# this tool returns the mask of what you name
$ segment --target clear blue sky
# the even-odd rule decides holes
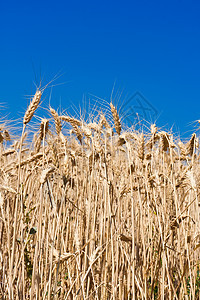
[[[193,128],[187,124],[200,118],[200,1],[107,1],[59,1],[0,1],[0,102],[8,104],[3,114],[10,113],[9,118],[21,117],[29,102],[26,95],[34,94],[35,90],[34,81],[39,83],[40,75],[43,77],[43,86],[58,73],[63,74],[54,84],[65,83],[53,88],[51,104],[56,110],[61,106],[64,110],[73,102],[77,107],[82,101],[84,95],[87,100],[90,94],[109,100],[114,83],[115,83],[114,93],[123,92],[119,103],[139,91],[158,112],[158,122],[160,126],[165,125],[169,128],[174,124],[174,131],[183,133]],[[46,93],[43,106],[48,106],[49,89]]]

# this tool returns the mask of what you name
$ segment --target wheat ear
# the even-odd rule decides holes
[[[62,127],[60,118],[59,118],[58,114],[54,109],[50,107],[50,111],[53,117],[55,122],[55,126],[57,135],[60,135]]]
[[[145,150],[145,144],[144,135],[142,132],[140,136],[138,136],[138,156],[142,161],[144,160]]]
[[[196,145],[195,141],[196,143],[196,135],[194,132],[190,140],[186,145],[186,149],[187,153],[188,154],[192,156],[195,150]]]
[[[112,103],[110,103],[111,110],[113,117],[116,131],[119,136],[121,132],[121,125],[120,121],[119,116],[116,109]]]
[[[161,147],[161,150],[166,152],[169,146],[169,136],[165,131],[161,131],[159,134]]]
[[[67,116],[60,116],[60,119],[67,122],[71,123],[72,126],[76,125],[77,126],[81,126],[81,121],[78,120],[74,118]]]
[[[111,128],[110,127],[110,126],[106,119],[104,115],[101,115],[100,118],[99,125],[101,129],[103,126],[107,129]],[[112,112],[112,107],[111,110]]]
[[[182,143],[184,142],[179,141],[178,144],[178,145],[180,149],[182,158],[184,158],[185,159],[188,153],[187,152],[186,146]]]
[[[60,119],[64,121],[69,122],[72,126],[77,137],[81,144],[82,142],[82,140],[83,136],[81,131],[79,127],[80,125],[81,127],[81,121],[78,120],[74,118],[72,118],[68,116],[60,116]]]
[[[31,118],[33,117],[34,113],[38,106],[40,102],[42,93],[40,90],[37,90],[27,110],[24,116],[23,124],[25,125],[30,122]]]
[[[45,139],[47,132],[48,134],[49,124],[49,120],[47,119],[42,119],[40,126],[39,133],[38,137],[34,146],[36,153],[39,152],[42,140]]]
[[[9,132],[6,130],[3,131],[4,140],[9,141],[11,140]]]
[[[75,133],[77,137],[80,142],[81,143],[82,143],[82,139],[83,137],[82,133],[80,129],[77,125],[74,124],[74,126],[71,122],[71,124],[73,127]]]

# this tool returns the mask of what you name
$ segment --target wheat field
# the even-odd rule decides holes
[[[110,104],[110,118],[99,111],[98,117],[91,122],[73,118],[65,114],[59,115],[55,108],[49,107],[49,118],[42,118],[34,132],[32,140],[28,140],[29,128],[41,100],[42,90],[37,90],[24,116],[22,133],[15,141],[5,124],[0,124],[0,299],[148,299],[200,299],[200,272],[199,267],[200,251],[200,225],[199,221],[200,181],[200,169],[197,133],[192,134],[191,139],[183,143],[170,133],[161,130],[152,123],[146,132],[140,130],[124,129],[117,110],[113,103]]]

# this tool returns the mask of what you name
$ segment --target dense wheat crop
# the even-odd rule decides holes
[[[195,133],[186,144],[174,139],[172,134],[158,129],[153,123],[147,132],[123,129],[116,107],[111,103],[110,110],[113,120],[99,113],[99,117],[90,123],[64,115],[60,115],[51,107],[49,111],[49,118],[43,118],[35,131],[32,143],[27,138],[30,122],[42,96],[38,90],[24,117],[22,134],[18,141],[13,142],[8,129],[2,124],[0,135],[0,299],[197,299],[200,295],[199,253],[200,243],[199,203],[200,197],[200,169],[197,137]]]

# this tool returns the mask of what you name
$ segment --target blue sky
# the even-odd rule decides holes
[[[9,114],[8,118],[17,118],[22,117],[30,98],[26,96],[34,94],[35,90],[34,82],[39,83],[41,76],[43,86],[47,83],[57,74],[63,74],[53,83],[58,85],[52,88],[51,105],[56,109],[60,108],[69,110],[72,103],[78,108],[85,98],[85,106],[89,110],[89,100],[93,101],[93,94],[109,102],[112,90],[115,103],[119,108],[137,91],[158,111],[157,122],[159,126],[173,127],[175,133],[190,134],[194,125],[189,125],[192,121],[200,119],[200,22],[199,14],[200,8],[200,1],[175,1],[52,1],[0,1],[0,103],[6,103],[6,108],[2,111],[1,115]],[[48,107],[50,93],[51,89],[47,89],[44,94],[43,106]],[[41,111],[38,115],[42,117],[45,112]]]

